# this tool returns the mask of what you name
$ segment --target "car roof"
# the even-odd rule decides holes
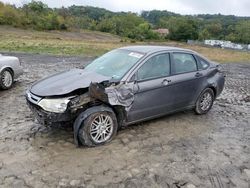
[[[169,46],[162,46],[146,45],[139,45],[137,46],[128,46],[120,48],[119,49],[127,50],[136,52],[145,54],[149,54],[154,53],[160,51],[179,51],[184,52],[195,53],[195,54],[197,53],[193,51],[188,49],[180,48]]]

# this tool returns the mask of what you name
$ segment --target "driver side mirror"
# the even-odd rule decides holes
[[[130,78],[130,82],[132,82],[137,83],[138,81],[138,72],[137,72]]]
[[[139,91],[138,78],[137,74],[138,75],[137,71],[130,79],[130,82],[133,82],[133,91],[135,92]]]
[[[137,78],[136,80],[136,74],[134,74],[130,79],[131,82],[136,82]]]

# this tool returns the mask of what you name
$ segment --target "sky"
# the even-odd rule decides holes
[[[244,16],[250,16],[250,0],[124,0],[120,1],[116,0],[40,0],[48,5],[53,8],[62,6],[67,7],[73,5],[81,5],[86,6],[86,5],[98,7],[107,9],[113,11],[128,11],[140,13],[143,10],[151,10],[155,9],[160,10],[166,10],[177,13],[184,14],[218,14]],[[31,1],[29,0],[0,0],[5,3],[14,4],[18,6]]]

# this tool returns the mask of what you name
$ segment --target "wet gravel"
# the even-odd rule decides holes
[[[72,128],[66,125],[51,127],[45,127],[36,123],[26,105],[24,95],[25,91],[34,81],[54,73],[76,67],[81,67],[91,60],[83,57],[67,57],[21,54],[14,54],[21,59],[25,72],[14,85],[12,89],[0,92],[0,187],[104,187],[171,187],[176,188],[185,187],[189,188],[202,187],[224,188],[231,187],[250,188],[250,64],[237,63],[231,64],[222,64],[227,76],[225,89],[214,105],[208,115],[198,116],[191,111],[182,112],[132,126],[120,131],[115,139],[107,145],[94,148],[78,148],[74,145]]]

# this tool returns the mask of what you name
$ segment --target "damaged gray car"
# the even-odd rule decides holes
[[[210,110],[216,97],[222,92],[225,79],[223,74],[219,65],[210,61],[197,53],[189,50],[179,48],[159,46],[130,46],[113,50],[98,58],[88,65],[83,69],[74,69],[54,75],[39,81],[32,85],[26,94],[27,102],[31,110],[40,123],[45,124],[52,124],[58,122],[72,122],[74,130],[74,140],[77,145],[94,146],[105,144],[113,139],[119,128],[139,122],[155,118],[178,111],[189,109],[193,109],[198,114],[205,114]]]

